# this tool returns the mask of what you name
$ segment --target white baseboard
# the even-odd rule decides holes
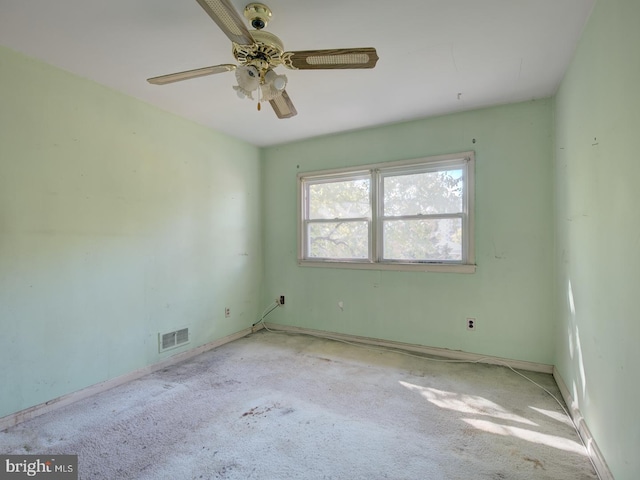
[[[262,326],[257,326],[245,329],[184,352],[178,353],[157,363],[120,376],[50,400],[42,403],[0,418],[0,431],[46,413],[126,383],[180,362],[187,360],[200,354],[241,338],[259,330]]]
[[[411,344],[406,343],[352,335],[337,333],[271,323],[267,322],[267,328],[271,330],[312,335],[324,338],[360,343],[389,348],[393,348],[420,353],[427,355],[472,362],[508,366],[515,369],[551,374],[553,371],[553,366],[539,363],[508,359],[498,357],[476,354],[455,350]]]
[[[569,412],[578,431],[587,449],[588,453],[591,458],[598,475],[601,480],[615,480],[597,444],[588,427],[584,418],[571,394],[558,370],[554,366],[553,371],[553,375],[565,402],[569,409]]]

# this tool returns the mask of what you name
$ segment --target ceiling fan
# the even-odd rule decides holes
[[[234,71],[239,85],[233,87],[240,98],[253,99],[253,93],[258,92],[258,110],[260,110],[260,101],[269,101],[278,118],[289,118],[295,116],[297,112],[285,89],[287,82],[286,76],[275,72],[275,68],[281,66],[294,70],[313,69],[358,69],[375,67],[378,57],[374,47],[297,51],[285,51],[282,41],[272,33],[263,31],[272,15],[271,10],[266,5],[259,3],[249,3],[244,10],[244,15],[254,29],[249,31],[229,0],[196,0],[232,42],[232,52],[239,65],[231,64],[223,64],[154,77],[147,80],[151,84],[161,85],[224,72]]]

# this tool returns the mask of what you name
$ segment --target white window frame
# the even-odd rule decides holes
[[[301,173],[297,175],[298,189],[298,264],[302,266],[387,270],[428,271],[463,273],[475,273],[474,222],[475,153],[470,151],[460,153],[353,167]],[[420,173],[460,167],[463,171],[463,205],[462,212],[454,214],[423,215],[406,217],[425,219],[432,218],[460,218],[462,222],[462,261],[420,261],[388,260],[383,258],[382,234],[385,218],[383,214],[383,181],[386,176],[395,176],[402,174]],[[370,188],[371,216],[366,218],[340,218],[345,221],[368,221],[368,242],[369,254],[367,259],[310,258],[307,254],[307,226],[312,223],[332,222],[336,219],[318,220],[309,219],[308,202],[309,185],[362,178],[370,178]],[[400,217],[389,217],[397,220]]]

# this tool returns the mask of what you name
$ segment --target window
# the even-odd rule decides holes
[[[362,268],[475,272],[473,245],[473,192],[474,152],[465,153],[321,172],[302,173],[298,175],[299,191],[299,261],[301,265]]]

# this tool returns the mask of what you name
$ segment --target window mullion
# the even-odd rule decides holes
[[[382,246],[382,225],[380,220],[383,214],[383,208],[382,201],[384,193],[383,191],[381,175],[378,169],[371,169],[372,202],[371,206],[372,218],[371,226],[372,232],[371,236],[372,248],[372,262],[379,262],[381,258]]]

